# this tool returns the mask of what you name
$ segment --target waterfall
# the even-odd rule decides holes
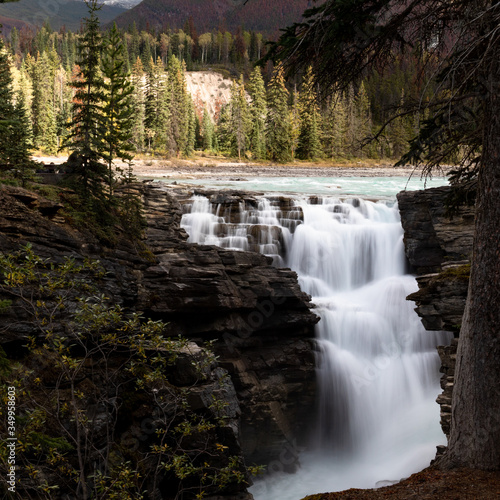
[[[190,242],[219,245],[226,248],[257,251],[273,257],[275,265],[289,267],[297,272],[301,289],[310,294],[321,319],[316,328],[318,347],[318,423],[312,448],[301,458],[302,468],[296,479],[275,474],[256,484],[251,490],[257,500],[290,500],[321,491],[333,491],[354,487],[374,487],[379,480],[397,480],[425,467],[435,454],[435,446],[444,442],[444,436],[439,427],[439,407],[434,401],[439,391],[439,360],[436,350],[437,345],[449,342],[449,334],[425,331],[406,296],[417,289],[414,276],[405,274],[403,235],[397,206],[355,199],[347,200],[314,197],[295,200],[283,211],[279,198],[261,199],[253,208],[240,201],[238,217],[233,211],[229,221],[225,207],[211,205],[205,197],[193,197],[181,223],[188,233]]]

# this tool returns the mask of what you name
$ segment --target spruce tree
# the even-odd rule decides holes
[[[302,108],[301,105],[301,101],[299,92],[295,85],[292,95],[292,101],[290,111],[290,129],[291,151],[291,155],[293,160],[295,159],[296,153],[298,147],[301,128],[301,112]]]
[[[168,148],[168,133],[170,114],[170,108],[168,98],[168,84],[161,59],[159,57],[156,63],[150,62],[146,78],[145,113],[145,132],[148,143],[148,150],[163,151]]]
[[[278,162],[286,162],[291,160],[291,130],[288,106],[288,101],[289,93],[285,86],[283,66],[279,65],[275,69],[267,90],[268,113],[266,124],[266,141],[269,159]]]
[[[59,146],[64,142],[68,132],[68,124],[71,118],[72,106],[71,107],[72,95],[72,90],[69,83],[70,77],[64,66],[60,65],[56,72],[55,79],[55,94],[54,105],[56,117],[57,133]]]
[[[323,121],[323,133],[324,151],[326,155],[332,159],[338,158],[344,156],[344,138],[346,127],[346,118],[345,105],[343,97],[340,93],[335,93],[329,97],[327,104]]]
[[[391,148],[391,156],[399,159],[408,148],[409,141],[413,136],[408,133],[408,121],[406,117],[398,116],[388,125],[388,137]],[[401,93],[399,109],[404,109],[405,102],[404,93],[402,89]]]
[[[23,103],[24,109],[24,113],[27,119],[27,128],[28,126],[27,135],[29,138],[29,143],[31,147],[33,144],[33,135],[32,122],[31,109],[33,97],[32,86],[31,78],[26,70],[24,63],[24,61],[20,68],[19,77],[19,99],[21,99]]]
[[[133,123],[133,113],[132,100],[133,88],[126,71],[126,56],[120,35],[115,22],[104,44],[103,59],[103,74],[105,78],[105,97],[103,109],[104,117],[104,143],[106,147],[102,153],[108,167],[108,186],[110,195],[112,194],[114,177],[113,168],[113,161],[119,157],[123,162],[130,162],[133,157],[133,147],[131,142]]]
[[[371,136],[372,130],[372,126],[370,104],[364,83],[362,82],[354,100],[354,136],[355,140],[354,145],[354,152],[357,157],[361,157],[366,156],[367,152],[363,147],[367,140]]]
[[[80,187],[87,200],[91,197],[104,198],[103,182],[107,182],[107,169],[105,164],[101,162],[102,155],[106,148],[103,140],[105,127],[105,119],[102,107],[104,96],[105,85],[100,69],[100,58],[102,50],[102,43],[97,12],[100,8],[96,0],[85,0],[89,11],[89,17],[85,19],[83,31],[78,43],[79,57],[78,61],[79,73],[77,78],[73,80],[72,85],[75,90],[73,105],[73,118],[70,124],[70,132],[64,144],[73,152],[68,160],[68,164],[79,182],[76,186]]]
[[[10,143],[10,162],[16,166],[16,174],[21,180],[23,188],[27,180],[32,179],[34,175],[35,163],[30,159],[29,149],[33,147],[32,138],[32,132],[30,120],[29,121],[27,106],[24,94],[19,90],[16,95],[16,103],[14,107],[14,121],[10,129],[9,139]]]
[[[169,152],[178,156],[188,150],[190,120],[189,101],[190,97],[187,91],[183,65],[174,54],[169,60],[168,71],[168,89],[166,97],[170,114],[170,123],[168,139],[169,139]]]
[[[214,147],[215,151],[229,154],[231,152],[232,144],[232,136],[230,108],[229,104],[222,106],[214,135]]]
[[[133,108],[133,112],[132,141],[136,150],[141,152],[144,148],[145,140],[145,116],[146,112],[145,105],[144,80],[144,72],[142,62],[138,57],[132,69],[131,82],[133,86],[132,102]]]
[[[18,94],[16,103],[14,105],[14,96],[12,88],[12,79],[9,58],[2,39],[0,37],[0,163],[1,167],[9,170],[16,169],[16,173],[20,176],[23,183],[32,169],[32,164],[29,153],[30,141],[29,125],[26,113],[26,104],[22,94]]]
[[[11,30],[10,37],[10,44],[11,52],[14,56],[18,53],[19,49],[19,33],[15,26],[13,26]]]
[[[232,137],[233,153],[237,153],[240,161],[241,159],[241,153],[244,153],[246,149],[248,140],[248,134],[250,127],[250,118],[243,79],[243,75],[241,75],[239,80],[234,82],[231,89],[231,99],[229,104],[230,110],[230,118]]]
[[[250,147],[252,154],[255,159],[266,159],[266,151],[265,128],[267,112],[266,92],[260,67],[256,67],[250,77],[248,88],[251,99],[250,109],[251,117],[251,127],[249,135]]]
[[[188,121],[187,125],[188,129],[187,136],[187,140],[183,151],[184,155],[189,156],[193,154],[195,148],[196,138],[197,118],[193,101],[190,94],[186,90],[185,96],[188,115]]]
[[[317,101],[317,95],[314,89],[314,77],[311,66],[306,71],[303,82],[300,96],[301,106],[301,116],[300,133],[298,141],[297,156],[302,159],[315,159],[319,157],[321,153],[320,134],[318,123],[319,119],[319,111]]]
[[[214,146],[213,142],[214,136],[214,126],[209,114],[206,108],[204,108],[203,116],[202,120],[201,129],[201,134],[203,142],[203,149],[205,150],[212,151]]]
[[[50,154],[54,154],[57,150],[58,146],[57,141],[57,129],[56,116],[54,110],[54,76],[53,65],[48,53],[44,52],[41,56],[39,53],[37,59],[31,65],[31,77],[33,84],[32,117],[34,145],[41,150]]]

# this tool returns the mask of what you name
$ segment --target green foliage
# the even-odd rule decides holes
[[[145,104],[145,119],[144,123],[146,142],[148,151],[156,150],[158,151],[167,149],[167,134],[170,124],[170,109],[171,97],[168,93],[167,82],[165,77],[163,64],[159,58],[156,63],[150,62],[146,77]]]
[[[189,402],[189,388],[177,388],[169,378],[181,356],[192,360],[199,383],[208,380],[219,384],[222,394],[228,377],[223,371],[212,372],[216,359],[208,350],[192,352],[192,344],[181,338],[165,338],[166,325],[160,321],[147,320],[138,313],[127,312],[120,305],[111,305],[106,297],[99,294],[97,286],[105,274],[98,261],[78,263],[68,258],[59,264],[40,258],[29,246],[15,254],[0,254],[0,270],[3,277],[0,293],[11,297],[13,309],[22,306],[35,333],[27,339],[24,357],[15,363],[9,363],[4,353],[0,353],[0,380],[3,395],[7,386],[16,387],[16,426],[18,459],[23,480],[18,483],[18,499],[31,490],[48,495],[52,490],[78,497],[104,499],[149,498],[161,483],[185,498],[203,498],[221,491],[233,484],[247,482],[248,472],[240,456],[230,456],[220,428],[226,425],[226,404],[216,399],[203,411],[191,409]],[[139,401],[148,402],[148,429],[136,437],[125,430],[143,427]],[[6,468],[7,451],[0,450],[0,468]]]
[[[33,90],[31,115],[35,148],[36,147],[49,154],[55,154],[58,148],[56,119],[54,105],[54,84],[56,68],[47,51],[38,54],[36,59],[30,59],[27,69],[31,78]]]
[[[300,159],[315,159],[321,156],[321,150],[319,124],[319,112],[316,93],[314,89],[314,77],[311,66],[309,67],[304,77],[300,98],[301,102],[301,113],[300,132],[298,140],[298,145],[297,154]]]
[[[96,12],[100,9],[96,0],[86,0],[89,11],[89,17],[85,19],[83,35],[79,40],[79,73],[72,83],[75,93],[73,103],[73,118],[70,124],[70,133],[66,139],[64,146],[73,151],[74,160],[71,165],[75,188],[80,190],[86,198],[103,198],[103,182],[107,181],[107,168],[101,161],[102,153],[107,150],[103,139],[106,131],[105,116],[101,105],[105,99],[105,84],[100,68],[100,60],[102,49],[102,38],[99,28],[99,23]]]
[[[251,99],[250,107],[251,119],[251,127],[249,135],[250,147],[252,154],[255,159],[266,159],[266,145],[265,130],[267,113],[266,92],[263,78],[260,67],[256,67],[250,77],[250,81],[248,86]]]
[[[133,116],[132,97],[134,90],[128,76],[125,51],[115,22],[104,44],[104,51],[102,64],[105,81],[104,89],[105,95],[103,108],[104,118],[104,142],[105,148],[102,153],[103,159],[108,163],[108,186],[110,194],[112,194],[114,181],[113,162],[117,157],[125,162],[132,160],[133,147],[131,142],[133,125]]]
[[[193,148],[194,142],[194,111],[190,94],[187,92],[185,76],[185,68],[182,62],[175,55],[170,58],[167,70],[167,92],[166,97],[170,116],[169,120],[168,143],[168,147],[169,153],[178,156],[182,154],[189,155]]]
[[[132,118],[133,122],[132,127],[132,143],[137,151],[143,151],[145,144],[145,121],[146,117],[145,98],[143,80],[144,74],[143,65],[139,57],[137,58],[132,69],[131,82],[133,87],[132,102],[133,109]]]
[[[2,39],[0,39],[0,169],[5,170],[9,170],[15,177],[19,177],[22,183],[32,175],[34,163],[30,160],[29,152],[30,140],[27,128],[27,121],[25,103],[19,95],[18,100],[14,105],[14,94],[12,88],[12,78],[9,57],[5,49],[4,44]]]
[[[327,156],[333,159],[345,156],[345,132],[347,128],[347,119],[344,99],[342,95],[338,94],[332,94],[328,99],[323,122],[323,135],[324,151]]]
[[[248,142],[248,133],[251,125],[250,118],[243,79],[243,75],[241,75],[239,80],[234,82],[231,91],[231,99],[229,103],[230,123],[230,138],[232,146],[232,152],[238,155],[238,157],[241,161],[241,155],[246,151]]]
[[[203,149],[205,150],[212,151],[214,148],[214,125],[206,108],[204,108],[201,129],[200,133],[201,133],[203,144]]]
[[[282,66],[277,66],[267,89],[267,95],[268,111],[266,125],[266,140],[268,155],[268,159],[279,162],[285,162],[291,160],[291,127],[288,106],[288,99],[289,93],[285,86],[284,71]]]

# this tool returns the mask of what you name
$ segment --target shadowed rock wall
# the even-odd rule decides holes
[[[426,330],[454,332],[455,337],[450,345],[437,347],[441,360],[441,386],[444,392],[438,396],[437,401],[441,409],[441,424],[444,432],[448,437],[451,423],[451,404],[458,337],[467,295],[474,228],[474,207],[463,206],[451,217],[446,214],[445,201],[450,191],[450,187],[439,187],[421,191],[401,192],[397,196],[404,233],[405,251],[410,264],[417,275],[419,291],[408,296],[408,300],[413,300],[416,304],[416,309]]]

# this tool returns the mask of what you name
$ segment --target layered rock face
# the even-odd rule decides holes
[[[441,408],[441,424],[444,432],[448,437],[451,423],[451,404],[458,337],[467,295],[474,228],[474,208],[463,206],[452,217],[446,214],[445,201],[450,192],[450,187],[439,187],[422,191],[402,192],[397,196],[404,233],[405,250],[410,264],[417,274],[419,291],[410,295],[408,299],[416,302],[416,309],[426,330],[454,332],[455,337],[450,345],[439,347],[438,352],[441,359],[441,385],[444,392],[436,398]]]
[[[242,444],[245,455],[251,462],[266,463],[277,458],[314,416],[312,411],[315,391],[314,326],[319,318],[311,312],[308,296],[300,290],[295,273],[287,269],[278,269],[271,266],[272,259],[257,253],[228,251],[218,247],[186,243],[187,235],[179,226],[182,213],[181,206],[172,194],[156,186],[149,186],[145,199],[145,210],[148,222],[146,243],[159,262],[144,272],[145,294],[139,294],[140,308],[152,316],[170,321],[171,328],[191,338],[213,340],[221,363],[230,373],[236,388],[242,409]],[[238,214],[241,197],[234,195],[228,195],[213,200],[223,204],[225,210]],[[252,203],[252,197],[248,196],[245,203]]]
[[[450,191],[449,187],[444,186],[421,191],[401,192],[397,196],[404,231],[405,251],[410,263],[416,272],[420,275],[439,271],[445,263],[468,261],[472,249],[474,218],[474,207],[463,207],[451,217],[447,215],[445,203]]]
[[[318,318],[310,309],[309,297],[300,290],[295,273],[287,269],[278,269],[271,266],[271,259],[256,253],[230,251],[215,247],[187,243],[187,234],[180,228],[181,206],[174,196],[158,185],[140,185],[134,187],[143,199],[147,227],[144,241],[138,244],[122,238],[114,249],[102,247],[96,239],[72,229],[60,214],[60,206],[41,197],[16,188],[0,189],[0,250],[8,253],[30,242],[36,254],[58,262],[68,255],[81,262],[84,258],[99,259],[107,273],[99,287],[113,302],[133,310],[142,311],[146,317],[168,321],[168,332],[173,335],[181,334],[197,343],[213,339],[215,351],[219,358],[219,368],[229,372],[237,397],[228,402],[231,412],[231,428],[236,431],[233,447],[240,443],[248,462],[266,463],[277,458],[311,418],[314,399],[315,369],[313,331]],[[10,326],[2,335],[1,342],[9,353],[23,345],[29,328],[21,317],[7,319]],[[207,405],[206,389],[193,390],[192,404]]]

